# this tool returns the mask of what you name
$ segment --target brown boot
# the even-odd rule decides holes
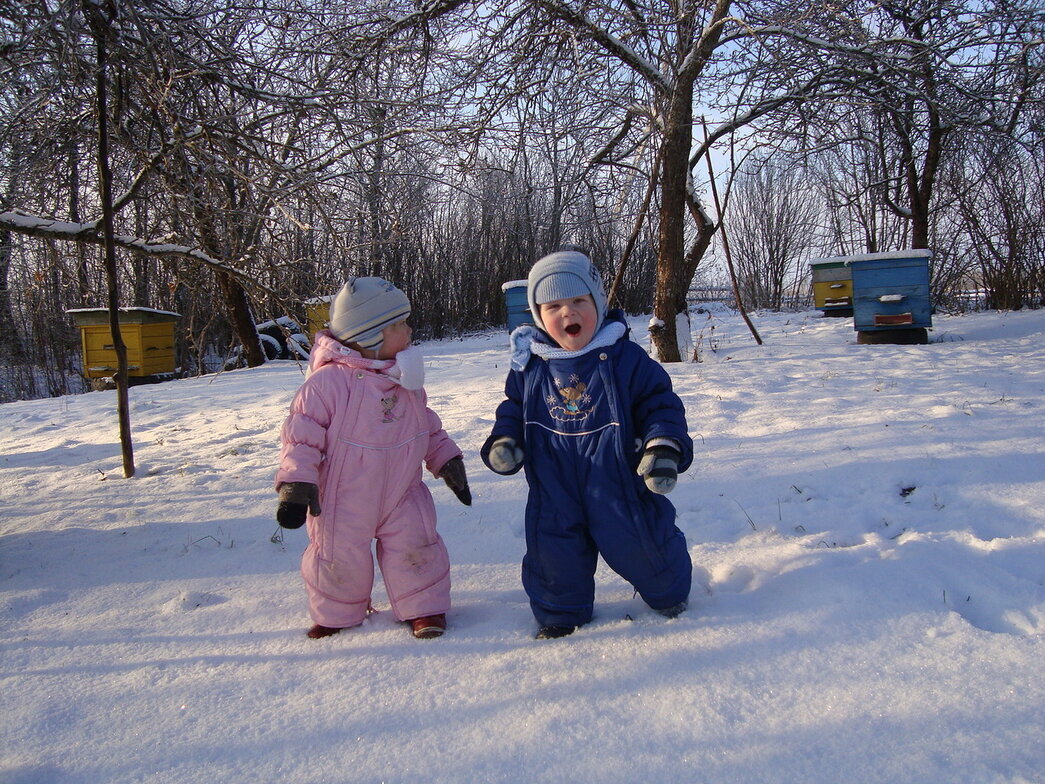
[[[329,627],[318,624],[316,624],[309,629],[306,633],[307,637],[311,639],[320,639],[337,634],[343,629],[339,628]]]
[[[411,620],[412,630],[413,636],[420,639],[432,639],[442,636],[446,629],[446,621],[445,614],[434,615],[421,617]]]

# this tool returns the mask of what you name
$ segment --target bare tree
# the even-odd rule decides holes
[[[985,291],[987,308],[1018,310],[1027,305],[1039,307],[1044,304],[1042,284],[1045,277],[1045,202],[1041,197],[1045,191],[1045,170],[1040,159],[1014,145],[1010,144],[987,151],[976,161],[972,161],[958,190],[958,204],[979,270],[979,279]]]
[[[880,184],[889,179],[881,167],[881,159],[866,145],[861,142],[869,132],[870,123],[865,118],[851,117],[844,120],[853,123],[847,141],[833,145],[806,159],[803,169],[817,184],[817,190],[826,207],[823,213],[823,255],[850,255],[900,249],[910,245],[910,224],[889,208]]]
[[[0,229],[0,337],[0,359],[16,364],[24,363],[28,358],[23,339],[16,325],[8,283],[14,249],[14,235],[9,229]],[[9,202],[13,188],[10,180],[7,190],[8,198],[4,200]],[[18,157],[17,152],[13,150],[14,158]]]
[[[109,155],[109,51],[120,27],[119,9],[115,2],[99,5],[88,2],[83,3],[83,10],[96,45],[97,53],[96,91],[97,107],[97,151],[99,191],[102,216],[102,232],[108,293],[109,325],[117,361],[116,373],[118,420],[124,476],[130,478],[135,472],[130,426],[128,389],[128,364],[127,347],[122,336],[119,319],[119,279],[117,271],[114,235],[112,177]]]
[[[302,299],[333,292],[348,274],[384,274],[397,279],[417,300],[422,333],[478,327],[504,317],[500,283],[523,275],[533,259],[565,240],[585,245],[628,308],[649,308],[668,326],[685,310],[685,293],[720,226],[700,198],[707,151],[737,150],[730,177],[752,156],[777,168],[805,162],[832,206],[819,252],[860,252],[928,241],[955,280],[968,260],[1001,248],[996,213],[1005,200],[1038,198],[1030,187],[967,188],[973,152],[998,137],[1040,152],[1042,97],[1041,21],[1023,1],[983,5],[932,0],[794,5],[777,0],[662,2],[540,0],[331,3],[147,0],[124,5],[109,103],[114,232],[122,304],[150,302],[183,313],[184,362],[202,368],[235,340],[254,364],[264,359],[254,324],[259,319],[302,310]],[[5,39],[0,55],[0,159],[5,187],[0,199],[0,270],[8,278],[8,327],[36,363],[49,351],[65,356],[63,307],[96,303],[103,295],[103,217],[93,165],[95,50],[78,0],[56,0],[49,14],[27,15],[21,3],[0,5]],[[677,360],[676,334],[669,328],[655,338],[660,358]],[[771,302],[787,284],[767,269],[759,284]],[[709,117],[708,136],[693,142],[696,110]],[[49,389],[61,391],[62,359],[47,371]],[[1023,257],[1034,259],[1034,233],[1026,231]],[[738,258],[744,252],[739,224],[731,237]],[[751,250],[768,264],[770,243]],[[1034,219],[1011,210],[1014,227]],[[1020,285],[1033,286],[1034,263]]]
[[[690,155],[693,144],[693,111],[697,81],[717,49],[727,25],[731,23],[729,1],[649,4],[642,9],[630,3],[603,2],[580,7],[565,0],[537,0],[537,5],[597,49],[617,68],[625,68],[641,80],[650,98],[646,106],[649,124],[657,137],[659,204],[657,208],[658,242],[658,266],[654,313],[664,323],[674,325],[676,314],[686,311],[685,299],[691,277],[681,272],[686,256],[686,226],[690,200]],[[664,362],[681,360],[675,329],[658,331],[654,340],[658,355]]]
[[[1021,126],[1028,107],[1042,100],[1042,16],[1034,4],[999,0],[987,3],[955,2],[948,0],[892,0],[845,6],[849,21],[832,41],[812,42],[841,66],[838,88],[823,99],[796,108],[795,137],[805,149],[856,145],[862,148],[858,161],[865,167],[865,179],[850,195],[848,206],[855,206],[865,192],[874,192],[876,200],[910,225],[910,247],[929,248],[935,189],[943,166],[971,137],[1012,136]],[[866,239],[876,242],[873,231]]]
[[[788,294],[794,290],[796,280],[804,276],[803,264],[820,241],[818,234],[820,207],[799,170],[766,164],[752,167],[740,175],[732,191],[729,215],[730,242],[744,302],[752,307],[780,310]]]

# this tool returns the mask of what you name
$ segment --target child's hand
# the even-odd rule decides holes
[[[305,522],[306,518],[306,511],[310,511],[314,516],[321,513],[318,488],[315,484],[304,482],[290,482],[279,485],[279,502],[276,515],[277,521],[281,527],[292,529],[300,528]]]
[[[665,495],[671,492],[676,486],[678,465],[681,455],[677,450],[665,445],[658,445],[646,448],[637,469],[637,473],[642,476],[648,489],[657,494]]]
[[[488,463],[496,472],[505,474],[513,472],[522,464],[524,457],[523,450],[517,446],[516,442],[512,437],[502,436],[494,441],[487,456]]]
[[[471,505],[472,499],[463,460],[459,455],[446,462],[439,475],[464,505]]]

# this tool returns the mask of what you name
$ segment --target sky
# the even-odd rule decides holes
[[[568,638],[540,642],[520,581],[526,480],[494,476],[478,460],[509,368],[506,331],[426,343],[428,400],[464,453],[475,503],[462,507],[441,481],[427,476],[452,564],[453,604],[445,637],[419,641],[393,619],[379,578],[373,592],[374,614],[360,627],[317,642],[304,637],[309,624],[298,563],[307,540],[303,530],[279,532],[274,519],[278,432],[304,369],[294,360],[130,389],[136,473],[123,478],[113,391],[0,404],[0,784],[155,782],[638,782],[1045,782],[1045,311],[936,314],[929,345],[859,345],[850,318],[823,318],[817,311],[752,314],[764,344],[758,347],[738,314],[715,306],[694,314],[692,337],[702,360],[666,366],[686,408],[696,458],[671,495],[695,565],[689,612],[669,621],[650,611],[623,580],[599,564],[595,619]],[[632,339],[648,347],[647,317],[634,317]]]

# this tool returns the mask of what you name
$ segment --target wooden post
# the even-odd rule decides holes
[[[763,341],[745,309],[741,297],[729,246],[724,221],[724,214],[719,198],[711,161],[709,147],[705,154],[712,193],[719,219],[720,228],[722,235],[724,253],[737,306],[745,322],[758,345],[762,345]],[[708,138],[706,121],[702,116],[702,123],[706,143]]]

